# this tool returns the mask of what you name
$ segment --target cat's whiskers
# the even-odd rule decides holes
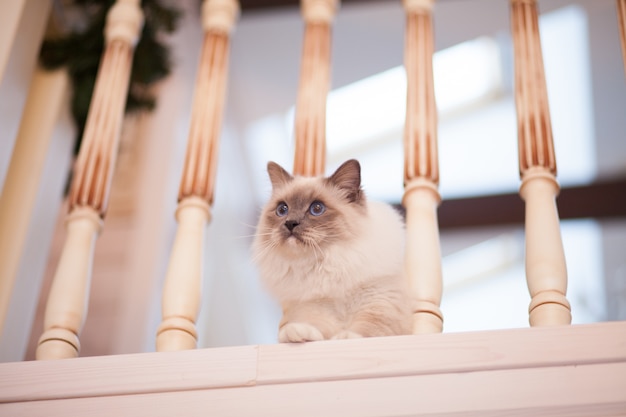
[[[320,260],[319,260],[317,252],[316,247],[317,246],[315,240],[306,238],[308,239],[305,239],[305,245],[310,248],[311,248],[315,259],[315,264],[318,265],[320,264]]]
[[[302,235],[303,241],[306,247],[310,248],[315,258],[315,264],[319,272],[322,268],[324,258],[324,253],[318,242],[324,235],[314,230],[308,230],[307,233]]]
[[[275,244],[271,244],[266,247],[261,251],[254,256],[253,258],[253,262],[256,262],[264,258],[266,254],[270,253],[275,247],[276,246]]]
[[[266,236],[271,236],[273,232],[274,231],[270,228],[265,227],[263,232],[259,232],[258,228],[254,234],[246,235],[242,235],[236,236],[233,238],[238,238],[236,239],[243,238],[257,237]]]
[[[262,229],[260,231],[258,227],[256,230],[254,236],[265,236],[270,235],[273,233],[273,229],[269,227],[265,227]]]
[[[248,227],[253,229],[257,229],[257,225],[253,225],[240,221],[239,222],[240,225]]]
[[[323,252],[321,248],[317,242],[313,242],[313,245],[312,245],[316,258],[317,272],[321,272],[323,268],[323,262],[324,256]],[[322,261],[318,260],[317,255],[317,251],[319,250]]]
[[[267,253],[274,249],[278,246],[278,242],[277,242],[273,240],[268,240],[262,249],[253,257],[253,261],[255,262],[259,260],[264,257]]]
[[[266,232],[268,233],[257,233],[246,235],[241,235],[233,236],[231,237],[235,239],[252,238],[259,236],[268,236],[272,234],[271,232]]]

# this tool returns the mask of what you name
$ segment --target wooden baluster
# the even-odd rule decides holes
[[[331,32],[331,25],[339,0],[301,0],[301,9],[305,25],[305,29],[295,121],[295,135],[296,145],[293,171],[295,175],[310,176],[318,176],[324,174],[326,153],[325,134],[326,125],[325,121],[326,103],[330,80]]]
[[[0,10],[2,13],[2,25],[0,25],[0,81],[3,80],[5,70],[9,61],[10,54],[14,44],[18,31],[23,12],[26,8],[27,0],[14,0],[9,2],[5,2],[0,6]],[[43,7],[47,7],[46,5],[42,5]]]
[[[34,71],[15,144],[0,198],[0,271],[0,335],[4,324],[14,283],[16,278],[37,194],[51,138],[60,113],[59,109],[65,104],[70,86],[67,71],[63,69],[49,71],[37,66]]]
[[[239,13],[239,3],[235,0],[205,0],[202,9],[203,28],[205,33],[196,83],[186,157],[179,192],[176,216],[178,227],[166,275],[162,299],[162,321],[157,331],[156,345],[157,351],[170,351],[196,348],[197,342],[196,320],[200,308],[205,229],[210,219],[210,210],[213,200],[218,149],[227,81],[229,38]]]
[[[624,65],[624,69],[626,72],[626,0],[617,0],[617,8],[620,36],[622,51],[623,61]]]
[[[437,207],[441,199],[438,191],[437,118],[434,91],[432,59],[434,50],[432,19],[432,9],[434,0],[404,0],[406,15],[405,50],[405,66],[407,74],[407,102],[404,141],[405,166],[404,175],[405,190],[403,204],[406,210],[407,243],[406,248],[406,273],[416,302],[413,327],[413,334],[441,332],[443,327],[443,317],[439,307],[442,294],[442,282],[441,259],[437,214]]]
[[[559,191],[559,186],[556,180],[556,166],[545,78],[538,26],[537,4],[535,0],[511,0],[511,15],[515,60],[515,85],[519,151],[519,166],[522,183],[520,193],[526,204],[525,228],[526,232],[526,271],[528,287],[532,298],[529,309],[530,326],[566,324],[571,322],[570,306],[566,298],[567,278],[565,260],[555,199]]]
[[[67,236],[49,295],[44,318],[44,332],[40,338],[36,354],[37,359],[55,359],[77,357],[80,349],[79,336],[84,320],[87,308],[93,253],[96,239],[102,227],[102,220],[105,216],[109,192],[121,130],[134,48],[143,22],[143,15],[138,0],[118,0],[108,13],[105,30],[106,46],[100,66],[87,120],[83,141],[77,160],[69,198],[70,208],[66,222]]]

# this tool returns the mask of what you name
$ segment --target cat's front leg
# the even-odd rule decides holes
[[[287,302],[283,304],[283,315],[279,329],[279,342],[283,343],[288,342],[297,342],[316,341],[328,339],[340,330],[339,323],[336,317],[336,313],[333,300],[327,299],[314,299],[314,300],[291,302]]]
[[[302,322],[290,322],[284,324],[279,330],[278,338],[280,343],[301,342],[324,340],[324,337],[320,330],[310,324]]]

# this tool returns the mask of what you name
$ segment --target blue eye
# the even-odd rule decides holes
[[[280,203],[279,203],[276,209],[276,214],[280,217],[281,217],[285,216],[288,212],[289,210],[287,204],[283,202],[282,202]]]
[[[325,211],[326,209],[325,205],[321,202],[317,201],[315,201],[310,205],[309,209],[309,213],[314,216],[318,216],[322,215]]]

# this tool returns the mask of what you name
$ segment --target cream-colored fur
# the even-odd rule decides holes
[[[345,162],[330,178],[316,178],[292,177],[275,164],[268,167],[273,186],[273,193],[260,218],[253,248],[255,258],[263,283],[282,306],[283,312],[279,333],[279,342],[295,342],[367,336],[379,336],[410,333],[411,324],[411,308],[403,272],[404,227],[400,216],[387,204],[366,200],[360,187],[360,167],[355,160]],[[313,216],[306,210],[313,201],[323,202],[327,211],[319,216]],[[289,235],[284,224],[289,218],[298,221],[298,238]],[[276,206],[282,202],[288,203],[290,212],[282,218],[276,214]]]

